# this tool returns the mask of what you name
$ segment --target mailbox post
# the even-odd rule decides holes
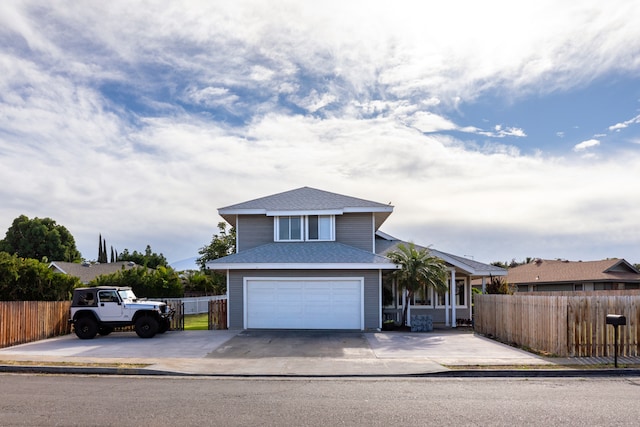
[[[614,327],[614,343],[615,347],[614,354],[614,358],[615,368],[619,367],[617,361],[618,351],[618,326],[626,326],[626,317],[622,315],[607,314],[606,319],[606,324],[613,325]]]

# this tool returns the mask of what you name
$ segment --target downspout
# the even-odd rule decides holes
[[[227,287],[226,285],[227,307],[227,314],[226,312],[227,320],[227,329],[230,329],[230,308],[231,306],[229,298],[230,298],[229,287],[230,289],[230,270],[226,270]]]
[[[379,325],[378,329],[380,330],[382,329],[383,309],[384,311],[383,302],[383,293],[382,274],[382,270],[379,270]]]

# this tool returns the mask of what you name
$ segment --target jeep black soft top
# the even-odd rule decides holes
[[[113,291],[114,290],[118,292],[121,296],[126,295],[134,295],[132,289],[129,287],[107,286],[98,286],[94,287],[86,287],[74,289],[72,301],[72,307],[91,306],[97,306],[97,292],[101,290]],[[136,296],[133,300],[134,302],[139,300]]]

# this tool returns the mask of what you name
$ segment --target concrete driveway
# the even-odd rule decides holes
[[[0,349],[0,362],[10,360],[50,363],[143,364],[149,369],[195,374],[230,375],[396,375],[447,371],[446,365],[543,365],[551,362],[531,354],[476,335],[469,331],[444,329],[428,333],[378,332],[297,331],[170,331],[150,339],[140,339],[134,332],[115,333],[90,340],[81,340],[71,335]]]

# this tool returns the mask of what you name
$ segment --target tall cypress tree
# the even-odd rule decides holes
[[[102,252],[102,237],[100,232],[99,237],[99,245],[97,261],[100,262],[102,262],[103,253]]]

